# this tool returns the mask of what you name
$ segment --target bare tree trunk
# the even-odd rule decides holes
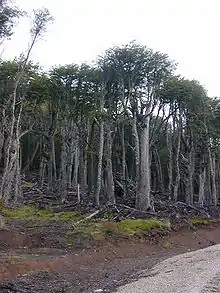
[[[140,173],[140,145],[138,132],[137,127],[137,122],[136,113],[134,113],[132,128],[134,138],[135,142],[135,160],[136,172],[136,176],[137,188],[138,190],[138,185],[140,178],[139,179]]]
[[[70,140],[71,140],[70,145],[69,143],[68,156],[68,160],[67,173],[68,183],[68,187],[71,188],[72,186],[72,177],[74,161],[75,144],[75,142],[72,137]]]
[[[56,155],[55,142],[53,137],[52,146],[52,162],[54,174],[53,173],[54,177],[55,182],[57,179],[57,174],[56,159]]]
[[[97,172],[96,189],[95,195],[96,205],[99,206],[100,202],[100,194],[102,182],[102,168],[103,156],[104,138],[104,121],[102,120],[100,124],[100,129],[99,146],[98,161]]]
[[[80,182],[81,190],[82,194],[85,194],[88,190],[88,180],[87,176],[88,170],[88,146],[90,134],[91,127],[90,125],[90,121],[88,118],[86,125],[86,130],[82,130],[84,135],[79,136],[81,137],[80,150]]]
[[[79,167],[80,179],[80,183],[81,193],[84,195],[86,191],[87,179],[86,181],[87,177],[86,179],[87,175],[87,172],[85,164],[84,155],[84,143],[82,142],[80,143],[79,156],[79,160],[80,164]]]
[[[171,130],[169,129],[167,129],[167,136],[166,134],[167,141],[168,157],[169,157],[168,168],[168,186],[169,198],[171,198],[172,194],[173,177],[173,150],[172,143]]]
[[[211,180],[211,187],[212,195],[212,199],[214,206],[217,206],[217,201],[218,203],[217,197],[216,180],[215,159],[215,154],[212,155],[211,152],[210,147],[208,147],[209,161],[210,170]]]
[[[198,202],[200,206],[203,206],[204,204],[204,200],[205,188],[206,172],[206,168],[204,168],[202,172],[199,175],[199,198]]]
[[[150,143],[149,139],[150,129],[150,115],[146,115],[144,124],[142,127],[140,134],[140,170],[139,184],[136,196],[136,207],[142,211],[146,211],[147,209],[151,208],[151,192],[150,179],[151,175],[150,164]]]
[[[67,172],[68,160],[67,162],[68,157],[67,132],[68,132],[66,120],[64,123],[61,127],[62,145],[61,151],[60,166],[60,191],[62,198],[63,203],[66,199],[67,193],[68,179]]]
[[[3,149],[5,138],[5,134],[4,136],[5,130],[5,110],[3,105],[1,113],[0,126],[0,164],[3,156]]]
[[[115,198],[114,189],[115,191],[114,184],[113,174],[112,165],[112,142],[111,129],[110,122],[107,122],[106,125],[106,133],[107,131],[106,140],[106,178],[106,190],[109,204],[115,204]]]
[[[53,154],[52,150],[53,142],[53,137],[52,135],[49,139],[49,144],[48,148],[49,152],[48,167],[48,190],[51,191],[53,190]]]
[[[160,157],[158,151],[156,147],[154,147],[155,149],[155,158],[157,169],[158,182],[158,186],[160,191],[164,191],[163,173],[162,170],[161,162]]]
[[[78,183],[78,179],[79,163],[79,148],[78,133],[77,135],[75,147],[74,156],[74,165],[73,178],[73,182],[72,184],[74,188],[77,188]]]
[[[5,169],[3,176],[1,188],[0,198],[4,200],[7,205],[10,202],[16,203],[20,197],[21,196],[21,192],[20,171],[20,161],[19,154],[20,146],[19,139],[14,139],[12,140],[11,141],[11,149],[9,154],[8,155],[8,162],[7,169]]]
[[[188,175],[186,179],[186,200],[187,204],[193,205],[194,191],[193,179],[194,171],[194,151],[193,147],[192,147],[189,154],[188,158],[187,171]]]
[[[94,186],[95,178],[94,174],[95,176],[94,161],[93,155],[91,152],[89,156],[88,171],[88,188],[89,194],[93,194],[94,192]]]
[[[125,141],[124,124],[122,125],[121,134],[122,150],[122,179],[123,193],[123,197],[126,198],[127,196],[127,192],[126,175],[126,158]]]
[[[174,184],[174,200],[177,201],[178,197],[178,193],[180,181],[180,170],[179,163],[180,155],[180,151],[181,133],[181,127],[182,125],[181,118],[182,120],[181,115],[179,118],[180,120],[177,126],[177,130],[178,132],[177,137],[177,141],[176,158],[175,160],[176,164],[176,176]],[[182,114],[181,112],[180,115]]]

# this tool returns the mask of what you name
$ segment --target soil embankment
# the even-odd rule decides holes
[[[170,257],[189,251],[196,250],[220,243],[220,228],[218,223],[205,227],[201,227],[193,230],[189,227],[182,228],[164,235],[158,234],[156,231],[147,237],[116,239],[109,239],[104,241],[100,244],[90,243],[87,247],[83,247],[81,242],[77,239],[72,247],[68,249],[64,249],[61,244],[63,240],[62,236],[65,232],[58,226],[44,225],[43,230],[36,226],[26,228],[19,226],[14,226],[10,229],[0,231],[0,245],[1,249],[0,272],[0,280],[5,286],[5,289],[0,289],[0,293],[10,292],[36,293],[51,292],[72,292],[76,293],[83,292],[88,293],[100,289],[100,292],[114,292],[118,286],[134,281],[139,278],[150,268],[159,262]],[[7,290],[6,286],[11,287],[11,291]],[[52,244],[51,235],[53,235],[53,247]],[[13,292],[13,287],[17,290]]]

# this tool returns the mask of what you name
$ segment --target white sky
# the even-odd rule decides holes
[[[220,34],[220,0],[17,0],[17,5],[31,14],[33,8],[47,7],[55,19],[54,24],[50,26],[44,40],[39,42],[33,51],[32,58],[47,68],[54,65],[86,62],[90,62],[112,45],[124,44],[136,39],[139,43],[167,54],[179,63],[178,72],[187,78],[199,80],[206,88],[210,96],[220,96],[219,70],[220,66],[220,44],[219,40]],[[17,28],[11,41],[6,43],[4,47],[3,57],[12,58],[26,49],[29,38],[29,22],[23,20]]]

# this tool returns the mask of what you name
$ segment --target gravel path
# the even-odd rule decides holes
[[[157,292],[170,293],[201,293],[216,292],[220,293],[220,245],[216,245],[207,248],[173,257],[162,262],[157,265],[151,270],[145,273],[145,277],[133,283],[131,283],[118,289],[117,293],[153,293]]]

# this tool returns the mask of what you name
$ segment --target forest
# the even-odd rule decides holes
[[[219,292],[219,268],[220,218],[220,97],[210,97],[206,88],[198,80],[191,80],[178,74],[178,61],[165,54],[134,41],[124,45],[113,45],[90,63],[77,64],[73,63],[57,65],[47,69],[33,61],[33,54],[39,42],[49,40],[48,32],[55,20],[47,8],[34,9],[32,16],[15,6],[13,0],[0,0],[0,52],[4,51],[4,43],[9,43],[22,19],[31,19],[29,38],[25,41],[27,49],[15,58],[7,59],[0,53],[0,292],[27,293],[62,293],[165,292]],[[56,53],[50,52],[57,64]],[[71,1],[66,1],[67,5],[71,6]],[[204,56],[204,60],[208,60],[209,56]]]
[[[91,64],[70,64],[54,67],[47,71],[31,60],[31,52],[37,41],[45,34],[48,24],[53,20],[47,9],[35,10],[33,24],[30,32],[31,42],[27,52],[13,60],[0,59],[0,198],[5,204],[13,206],[23,201],[24,181],[31,177],[46,194],[55,194],[62,204],[68,201],[68,196],[74,196],[78,203],[87,198],[96,208],[101,205],[114,206],[118,203],[131,204],[141,211],[154,211],[154,197],[158,195],[172,202],[181,201],[191,206],[218,205],[220,190],[220,161],[219,152],[220,130],[220,99],[216,97],[209,97],[205,88],[197,81],[176,75],[177,63],[166,54],[159,52],[133,41],[126,45],[109,48]],[[24,17],[23,12],[1,0],[0,36],[2,45],[5,39],[10,38],[19,18]]]

